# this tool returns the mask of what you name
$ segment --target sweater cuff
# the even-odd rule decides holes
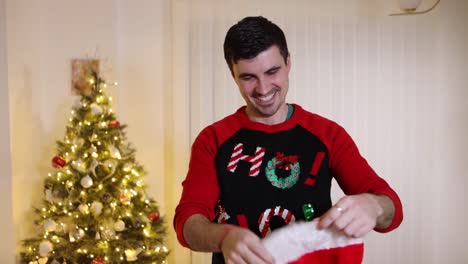
[[[374,193],[377,195],[384,195],[391,199],[393,203],[395,211],[394,214],[391,224],[387,227],[385,228],[375,228],[374,230],[377,232],[382,233],[386,233],[391,231],[397,228],[401,223],[403,219],[403,215],[402,204],[398,196],[395,192],[391,191],[390,192],[386,192]]]

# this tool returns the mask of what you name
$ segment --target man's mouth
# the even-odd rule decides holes
[[[263,102],[268,102],[273,99],[273,98],[276,93],[276,91],[273,92],[267,95],[261,96],[256,96],[255,98],[262,103]]]

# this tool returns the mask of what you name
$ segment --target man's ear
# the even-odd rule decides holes
[[[291,68],[291,62],[290,55],[289,53],[286,59],[286,65],[288,69],[288,72]]]

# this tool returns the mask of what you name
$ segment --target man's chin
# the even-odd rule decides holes
[[[266,107],[264,106],[258,107],[260,106],[255,107],[255,112],[261,117],[266,118],[274,116],[277,112],[278,112],[279,108],[274,106],[275,105],[271,105]]]

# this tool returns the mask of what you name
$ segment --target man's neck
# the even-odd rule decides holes
[[[250,120],[255,122],[262,123],[268,125],[274,125],[279,124],[287,120],[288,114],[288,104],[283,104],[274,115],[268,117],[260,116],[257,114],[252,113],[249,109],[246,109],[246,113]]]

